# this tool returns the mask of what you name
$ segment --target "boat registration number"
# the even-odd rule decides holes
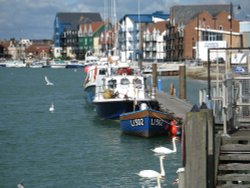
[[[133,127],[136,126],[143,126],[144,125],[144,121],[143,118],[138,118],[140,119],[136,119],[130,120],[131,127],[132,125]]]
[[[152,118],[151,121],[151,126],[164,126],[164,121],[160,119],[156,119]]]

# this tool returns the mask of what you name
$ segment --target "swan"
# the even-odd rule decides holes
[[[170,149],[165,147],[159,146],[161,147],[157,147],[153,149],[152,150],[152,151],[158,154],[168,154],[175,153],[177,152],[176,143],[177,137],[174,137],[172,138],[173,150]]]
[[[53,103],[52,103],[49,109],[50,112],[53,112],[55,110],[54,105]]]
[[[161,180],[160,182],[161,178],[159,175],[157,178],[157,184],[156,188],[161,188]]]
[[[21,182],[17,184],[17,188],[24,188],[24,186],[23,179]]]
[[[139,176],[143,178],[159,178],[157,177],[161,178],[165,177],[165,172],[163,164],[163,159],[165,159],[165,156],[161,156],[159,157],[160,161],[160,168],[161,172],[160,173],[156,171],[152,170],[143,170],[138,173]]]
[[[17,188],[24,188],[24,187],[23,183],[19,183],[17,186]]]
[[[55,85],[51,82],[50,82],[47,76],[43,77],[45,78],[46,84],[47,85]]]

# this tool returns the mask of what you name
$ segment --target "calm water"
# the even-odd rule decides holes
[[[119,127],[119,122],[102,120],[97,117],[93,108],[88,105],[83,93],[82,82],[85,76],[82,70],[62,69],[30,69],[0,68],[0,165],[0,187],[7,188],[17,187],[17,185],[20,181],[24,181],[25,187],[40,188],[45,188],[70,187],[75,188],[84,187],[126,187],[130,188],[145,187],[152,187],[156,186],[156,181],[146,181],[140,178],[136,175],[140,170],[147,169],[151,169],[159,171],[159,159],[154,155],[150,149],[160,145],[172,148],[171,139],[166,137],[147,139],[134,137],[121,134]],[[181,146],[179,141],[177,144],[178,152],[168,156],[168,159],[164,161],[164,165],[166,172],[166,179],[162,181],[162,187],[178,187],[171,184],[177,177],[175,172],[181,165]],[[163,77],[164,83],[163,90],[168,90],[169,86],[169,82],[175,81],[176,78],[167,79]],[[46,87],[44,79],[45,74],[55,85]],[[55,105],[55,110],[52,114],[48,109],[53,101]]]

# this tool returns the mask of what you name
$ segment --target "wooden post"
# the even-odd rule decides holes
[[[213,112],[211,109],[207,109],[205,110],[201,110],[202,112],[206,112],[207,114],[207,151],[207,188],[213,188],[215,187],[215,183],[214,179],[215,175],[215,155],[214,132],[214,125]]]
[[[152,71],[153,79],[152,77],[153,81],[153,86],[152,95],[154,98],[156,94],[157,82],[157,65],[158,64],[154,63],[152,65]]]
[[[187,112],[184,127],[183,141],[184,149],[183,154],[184,152],[184,160],[183,164],[185,168],[184,174],[184,178],[181,183],[186,188],[200,187],[207,188],[211,188],[215,187],[215,168],[216,170],[215,161],[215,152],[214,129],[214,123],[213,114],[212,110],[208,109],[203,109],[198,112]]]
[[[179,73],[180,71],[179,76],[179,98],[182,99],[186,99],[186,70],[185,66],[180,66],[179,69]]]

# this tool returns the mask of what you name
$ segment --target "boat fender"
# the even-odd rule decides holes
[[[171,125],[170,128],[170,132],[172,136],[176,136],[178,131],[177,128],[176,124],[176,120],[172,120],[170,124]]]
[[[146,110],[148,107],[146,103],[142,103],[140,106],[140,110]]]

